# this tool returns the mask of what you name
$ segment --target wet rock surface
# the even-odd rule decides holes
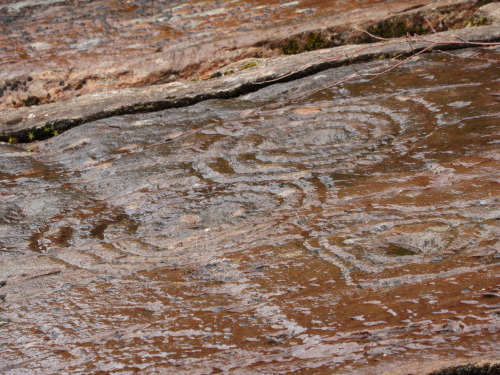
[[[156,111],[171,108],[185,107],[210,99],[223,99],[234,98],[280,82],[292,81],[330,68],[351,65],[357,62],[393,58],[393,65],[402,64],[402,59],[419,51],[460,49],[469,46],[500,41],[500,25],[496,23],[491,25],[443,32],[423,37],[397,38],[386,41],[361,45],[350,45],[298,54],[293,56],[281,56],[273,58],[247,60],[230,65],[232,74],[214,77],[213,79],[192,82],[179,81],[161,85],[153,85],[146,87],[115,90],[85,95],[68,101],[3,111],[0,121],[0,140],[11,143],[24,142],[49,138],[75,126],[112,116]],[[488,10],[488,5],[479,9],[490,15],[499,10],[498,4],[489,4],[495,6]],[[353,68],[350,75],[357,74],[357,69]],[[376,74],[375,70],[360,74]],[[378,71],[390,69],[389,65]],[[348,77],[347,73],[342,80]]]
[[[347,82],[333,89],[320,91],[294,102],[285,102],[359,71],[381,70],[388,65],[384,60],[324,71],[292,82],[277,84],[234,99],[205,101],[189,107],[106,118],[75,127],[54,138],[24,146],[0,144],[0,332],[2,373],[208,373],[228,372],[237,374],[278,373],[429,373],[431,363],[446,365],[499,359],[499,200],[498,105],[499,49],[454,51],[455,56],[431,53],[383,77]]]

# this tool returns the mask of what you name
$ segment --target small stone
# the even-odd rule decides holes
[[[0,327],[1,327],[8,324],[9,322],[10,324],[10,319],[6,318],[0,318]]]
[[[60,291],[64,291],[72,288],[73,286],[74,285],[70,283],[66,283],[62,285],[59,289]]]
[[[95,280],[98,281],[108,281],[114,278],[111,276],[102,276],[104,277],[100,277]]]

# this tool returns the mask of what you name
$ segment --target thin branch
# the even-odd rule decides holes
[[[374,48],[375,47],[379,47],[396,44],[401,44],[401,41],[393,41],[391,42],[371,44],[370,44],[364,47],[357,49],[350,54],[354,55],[365,50]],[[336,60],[344,57],[343,53],[339,55],[321,60],[321,62],[325,62],[333,60]],[[344,53],[346,53],[345,50]]]
[[[375,39],[385,41],[392,39],[394,38],[385,38],[379,37],[367,31],[368,30],[361,29],[354,27],[354,29],[364,33]]]
[[[434,43],[409,57],[405,59],[391,67],[379,73],[373,74],[366,74],[369,75],[379,76],[381,75],[387,73],[400,66],[406,63],[412,59],[425,52],[435,47],[439,43]]]
[[[409,46],[412,52],[412,53],[416,53],[415,52],[412,45],[411,46],[411,42],[408,35],[405,35],[405,40],[406,38],[407,43]]]
[[[424,16],[424,19],[431,29],[435,34],[439,34],[438,33],[430,22],[427,18],[427,17]]]
[[[454,61],[458,61],[466,59],[482,60],[485,61],[500,63],[500,59],[485,58],[477,57],[478,52],[474,52],[473,54],[466,56],[458,56],[454,54],[445,51],[439,50],[437,52],[453,57],[457,60]]]

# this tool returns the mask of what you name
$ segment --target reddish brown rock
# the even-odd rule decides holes
[[[158,0],[154,1],[119,0],[75,1],[6,1],[1,4],[0,28],[2,37],[0,41],[0,109],[28,106],[67,100],[85,94],[129,87],[144,86],[194,78],[206,78],[229,63],[249,57],[268,57],[369,40],[358,28],[379,31],[381,35],[391,36],[430,30],[424,19],[428,18],[438,30],[460,27],[469,21],[481,2],[469,0],[415,0],[411,1],[399,0],[390,3],[380,0],[334,2],[313,0],[289,1],[219,1],[215,2]]]
[[[500,37],[494,16],[492,25],[445,32],[409,45],[405,38],[389,45],[345,46],[293,55],[245,59],[225,66],[234,72],[198,82],[182,82],[89,93],[67,101],[47,104],[30,99],[30,107],[4,109],[0,120],[4,139],[37,137],[30,144],[0,144],[0,373],[8,375],[68,373],[299,374],[497,374],[499,366],[499,226],[498,79],[499,47],[489,43],[480,48],[470,41],[494,41]],[[432,45],[436,37],[462,49],[422,54],[400,66],[403,57]],[[124,3],[106,2],[105,7],[122,7],[122,17],[103,19],[111,25],[136,13]],[[498,9],[498,3],[483,8],[473,23],[480,24]],[[209,12],[224,2],[194,3]],[[103,6],[101,2],[79,2],[84,9]],[[67,7],[67,2],[50,1],[48,7]],[[56,84],[66,93],[67,78]],[[297,45],[306,47],[308,33]],[[208,13],[217,24],[217,14]]]

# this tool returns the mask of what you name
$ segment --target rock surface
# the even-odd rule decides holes
[[[500,24],[445,32],[408,43],[405,38],[389,43],[372,44],[363,46],[353,45],[315,51],[294,56],[280,57],[269,59],[254,59],[250,67],[248,63],[234,64],[234,74],[201,82],[177,82],[161,85],[155,85],[144,88],[127,89],[87,95],[65,102],[3,111],[3,115],[0,121],[0,139],[6,141],[12,137],[25,141],[30,140],[29,132],[34,139],[45,138],[55,130],[59,133],[70,128],[87,122],[118,115],[153,111],[170,108],[183,107],[210,99],[232,98],[279,82],[291,80],[333,67],[351,64],[358,61],[378,59],[388,56],[403,56],[428,47],[435,43],[454,41],[459,44],[437,45],[435,49],[461,48],[472,42],[490,42],[500,40]]]
[[[90,94],[64,102],[4,110],[2,116],[4,136],[24,138],[31,132],[43,139],[26,144],[0,144],[0,374],[104,373],[255,374],[454,374],[477,369],[493,374],[500,368],[499,198],[499,46],[425,53],[390,71],[411,48],[398,42],[387,46],[348,46],[268,59],[255,59],[233,63],[234,74],[199,82],[184,82]],[[495,24],[442,33],[447,39],[498,40],[499,26]],[[481,12],[494,13],[499,4],[489,4]],[[65,6],[55,0],[43,6]]]
[[[466,0],[396,0],[389,3],[382,0],[333,1],[305,0],[287,2],[275,0],[234,1],[162,0],[149,1],[135,0],[119,0],[21,1],[5,0],[0,5],[0,109],[23,107],[71,99],[85,94],[129,87],[144,86],[200,77],[206,78],[218,70],[231,71],[223,67],[232,62],[251,57],[270,57],[285,53],[293,53],[345,44],[369,41],[366,35],[355,28],[368,29],[388,35],[430,31],[423,17],[428,18],[438,30],[461,27],[472,20],[473,13],[484,1]]]

